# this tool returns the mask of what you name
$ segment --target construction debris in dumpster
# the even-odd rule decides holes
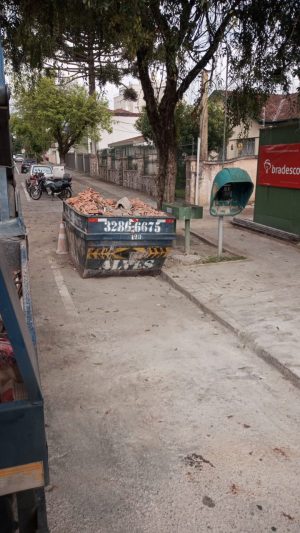
[[[110,216],[131,216],[141,217],[150,216],[161,216],[166,214],[160,211],[159,211],[145,203],[141,200],[137,198],[129,200],[129,199],[125,197],[118,201],[111,199],[106,199],[90,187],[76,196],[66,200],[66,203],[73,207],[77,212],[88,215],[94,214]]]

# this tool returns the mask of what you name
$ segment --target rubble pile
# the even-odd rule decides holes
[[[125,197],[116,202],[115,200],[105,198],[100,194],[91,188],[89,188],[82,192],[81,192],[76,196],[66,200],[66,203],[74,208],[78,212],[82,214],[89,215],[121,216],[138,216],[142,217],[147,216],[165,216],[165,213],[159,211],[145,203],[141,200],[137,198],[129,200],[129,199]]]

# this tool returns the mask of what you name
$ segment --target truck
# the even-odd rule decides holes
[[[45,497],[45,486],[49,481],[47,447],[44,417],[44,405],[39,373],[35,330],[31,299],[29,278],[27,233],[22,214],[21,205],[14,177],[9,128],[9,91],[5,82],[3,56],[3,50],[0,42],[0,529],[1,533],[10,533],[14,531],[21,533],[48,533]]]

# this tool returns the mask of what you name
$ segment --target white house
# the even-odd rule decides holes
[[[101,140],[96,143],[96,150],[107,148],[109,144],[129,139],[140,135],[140,132],[136,129],[135,124],[139,116],[139,113],[125,110],[125,109],[120,108],[112,111],[111,112],[113,116],[112,119],[112,132],[110,133],[106,131],[101,131]]]
[[[137,101],[125,100],[123,96],[125,88],[121,87],[119,90],[119,95],[114,98],[114,110],[121,109],[134,113],[140,113],[146,104],[144,99],[143,94],[142,88],[140,83],[133,84],[129,84],[129,88],[134,89],[137,95]]]

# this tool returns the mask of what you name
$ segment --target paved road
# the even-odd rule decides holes
[[[299,532],[300,465],[299,456],[300,392],[274,370],[240,344],[233,335],[158,278],[81,279],[67,257],[55,256],[61,209],[61,201],[44,198],[37,202],[29,201],[21,189],[24,214],[29,234],[31,283],[39,344],[42,384],[45,396],[51,482],[47,497],[51,533],[195,533],[211,531],[215,533]],[[81,182],[75,180],[74,190],[82,188]]]

